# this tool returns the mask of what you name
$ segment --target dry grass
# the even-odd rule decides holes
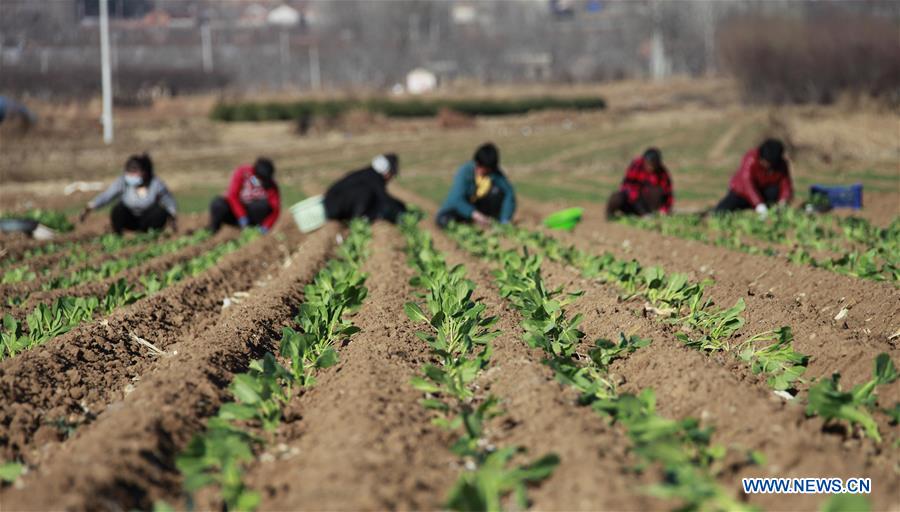
[[[727,180],[744,151],[768,134],[786,137],[792,145],[796,179],[800,189],[813,182],[844,183],[862,181],[870,198],[877,191],[896,201],[900,194],[900,139],[894,113],[841,105],[822,107],[750,108],[737,103],[736,86],[724,80],[700,81],[678,80],[664,84],[619,83],[570,89],[564,92],[600,94],[610,100],[610,110],[597,113],[548,112],[502,119],[479,119],[475,127],[442,130],[436,120],[380,121],[368,130],[357,121],[352,130],[317,133],[302,138],[296,135],[292,123],[214,123],[205,118],[216,97],[178,98],[157,103],[152,109],[117,111],[117,141],[109,148],[101,143],[98,123],[99,105],[33,105],[43,122],[35,133],[4,143],[4,158],[0,165],[0,208],[15,208],[17,198],[55,194],[70,180],[107,179],[115,174],[128,154],[149,149],[161,174],[177,191],[223,190],[230,169],[263,153],[275,159],[282,183],[312,191],[339,174],[364,164],[376,153],[389,150],[400,152],[403,171],[400,183],[440,197],[456,166],[469,157],[476,144],[491,139],[500,145],[506,167],[522,193],[540,199],[600,203],[619,181],[627,161],[649,145],[660,146],[673,173],[679,207],[707,206],[724,193]],[[539,86],[520,89],[492,89],[483,94],[540,94]]]

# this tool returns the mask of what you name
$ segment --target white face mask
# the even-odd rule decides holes
[[[124,177],[126,184],[133,187],[136,187],[142,184],[143,180],[140,175],[126,174],[125,173]]]

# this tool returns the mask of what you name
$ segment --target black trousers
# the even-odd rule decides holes
[[[718,204],[713,211],[720,212],[733,211],[753,208],[752,204],[744,198],[733,191],[729,189],[727,194]],[[771,205],[777,203],[780,193],[780,187],[777,185],[772,185],[762,190],[762,196],[764,201],[767,205]]]
[[[607,201],[606,210],[606,215],[609,219],[616,214],[621,213],[627,215],[643,215],[657,211],[664,205],[664,193],[661,187],[646,187],[636,201],[630,201],[627,193],[623,191],[614,192]]]
[[[483,197],[477,200],[473,204],[475,210],[491,218],[498,219],[501,213],[503,201],[505,196],[502,190],[496,186],[492,186],[491,190]],[[440,228],[445,228],[452,220],[461,223],[471,223],[472,219],[464,217],[454,210],[439,212],[436,222]]]
[[[232,211],[228,201],[222,196],[215,197],[210,205],[210,221],[208,229],[215,233],[221,228],[222,224],[237,226],[238,220]],[[261,224],[264,219],[272,212],[271,207],[267,200],[257,200],[244,205],[250,225],[256,226]]]
[[[140,214],[136,214],[121,202],[119,202],[111,209],[111,221],[112,227],[115,233],[120,234],[126,230],[143,232],[147,232],[151,229],[161,229],[164,227],[171,216],[165,209],[158,204],[155,204]]]

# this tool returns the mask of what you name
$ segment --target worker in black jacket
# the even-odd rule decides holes
[[[359,170],[351,172],[332,185],[325,194],[324,203],[327,218],[335,220],[348,220],[359,217],[364,217],[371,221],[382,219],[395,223],[399,215],[407,210],[405,204],[387,193],[387,183],[396,176],[399,170],[399,161],[396,154],[388,153],[374,158],[369,166]]]

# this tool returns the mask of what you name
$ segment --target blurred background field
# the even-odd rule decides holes
[[[629,161],[648,146],[659,146],[674,177],[677,210],[694,210],[710,206],[722,196],[742,154],[767,135],[784,139],[794,166],[795,182],[801,198],[811,183],[865,185],[866,213],[882,221],[896,215],[900,196],[900,40],[897,35],[900,2],[848,2],[618,2],[602,1],[438,2],[402,0],[380,2],[111,0],[116,136],[111,146],[101,142],[96,0],[61,0],[49,3],[3,0],[0,6],[0,93],[27,104],[38,120],[28,131],[7,122],[0,126],[0,209],[7,211],[38,205],[75,211],[91,193],[62,194],[63,187],[75,181],[110,180],[129,154],[149,150],[160,174],[176,192],[183,211],[203,211],[212,195],[223,193],[231,169],[262,154],[274,158],[287,203],[318,192],[339,174],[362,166],[376,153],[395,150],[402,157],[399,185],[439,202],[456,168],[481,141],[492,140],[500,146],[503,164],[523,198],[580,204],[596,209],[618,184]],[[601,99],[606,108],[593,110],[552,109],[507,116],[473,116],[447,109],[434,116],[402,119],[364,108],[351,108],[329,117],[253,122],[222,122],[211,118],[223,104],[386,100],[409,103],[492,100],[514,102],[536,97]],[[422,72],[434,81],[423,91],[414,90]]]

